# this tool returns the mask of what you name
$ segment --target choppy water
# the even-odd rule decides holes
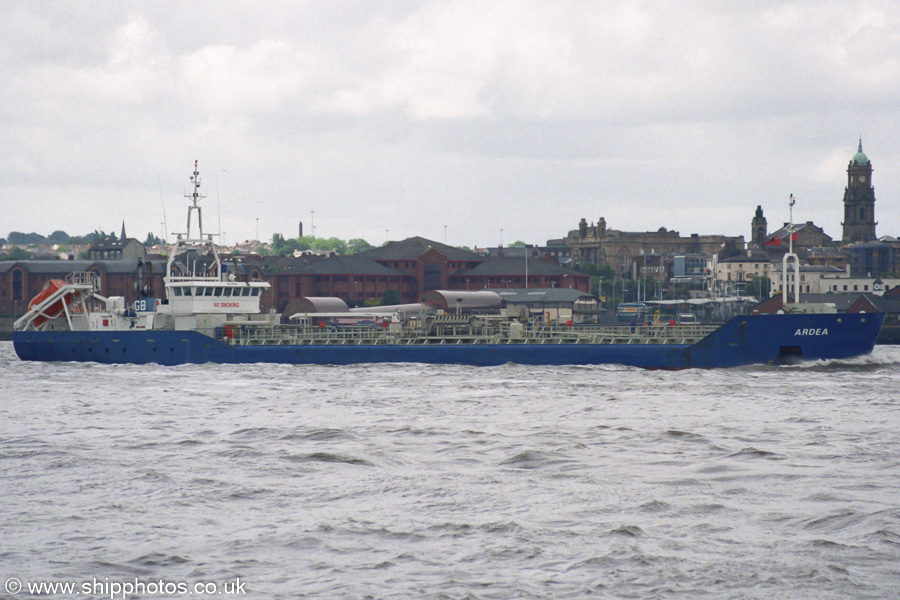
[[[405,365],[341,367],[256,365],[163,367],[22,363],[7,342],[0,345],[0,598],[9,576],[23,582],[212,582],[241,581],[246,598],[817,598],[900,598],[900,347],[878,347],[872,357],[794,367],[665,372],[616,367],[474,367]],[[126,597],[197,597],[144,593]],[[95,588],[90,597],[102,597],[110,588]]]

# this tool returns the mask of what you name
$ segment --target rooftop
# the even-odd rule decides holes
[[[404,260],[413,261],[417,259],[430,249],[434,249],[451,260],[461,260],[470,261],[483,259],[479,255],[451,246],[417,236],[398,241],[389,242],[383,246],[354,255],[381,261],[396,260]]]

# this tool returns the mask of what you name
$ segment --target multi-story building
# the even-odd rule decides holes
[[[130,302],[138,297],[138,288],[146,286],[146,294],[164,298],[164,288],[162,280],[166,266],[166,261],[136,260],[89,261],[85,260],[66,261],[62,260],[29,260],[0,262],[0,316],[18,316],[25,312],[31,299],[35,297],[49,280],[56,279],[65,280],[68,275],[74,272],[90,272],[95,274],[100,286],[99,293],[104,296],[123,296]]]
[[[485,256],[419,237],[413,237],[351,256],[335,256],[313,261],[298,259],[284,259],[271,266],[267,279],[273,284],[274,307],[280,311],[295,298],[314,296],[336,296],[356,304],[377,300],[388,290],[396,290],[402,303],[418,302],[427,290],[478,290],[490,288],[568,288],[590,293],[590,277],[558,265],[553,261],[529,255],[513,256]]]
[[[756,252],[733,257],[714,262],[713,270],[715,279],[719,288],[733,284],[737,291],[742,291],[745,285],[756,278],[767,277],[771,279],[772,273],[776,267],[765,254]]]
[[[117,239],[114,235],[101,238],[92,244],[87,251],[87,259],[97,261],[124,260],[135,260],[147,258],[147,253],[143,244],[135,238],[127,238],[124,224],[123,222],[121,234]]]
[[[821,227],[817,226],[811,221],[800,224],[794,224],[784,223],[783,227],[768,235],[764,244],[766,250],[772,255],[784,255],[792,245],[795,252],[805,251],[810,248],[833,246],[833,239],[827,235]]]
[[[334,296],[359,304],[380,299],[387,290],[396,290],[402,302],[418,302],[426,290],[476,290],[488,288],[569,288],[586,293],[590,293],[590,280],[588,276],[534,256],[508,257],[482,256],[422,238],[410,238],[355,255],[322,257],[312,256],[293,258],[225,257],[225,269],[242,278],[268,281],[273,287],[261,296],[261,307],[282,311],[292,299],[303,297]],[[71,272],[88,271],[96,273],[101,283],[100,293],[105,296],[124,296],[127,303],[137,298],[141,287],[146,295],[164,297],[165,260],[127,259],[123,260],[69,261],[0,261],[0,313],[9,317],[25,313],[28,303],[49,279],[65,279]],[[177,273],[182,266],[177,261],[172,267]]]
[[[850,257],[847,251],[842,248],[832,247],[828,247],[823,247],[809,248],[806,253],[804,261],[809,265],[820,266],[832,266],[845,272],[849,267]]]
[[[608,229],[605,219],[601,217],[596,224],[588,224],[585,218],[581,218],[578,229],[570,231],[565,240],[572,249],[573,260],[577,263],[601,266],[608,265],[614,269],[618,277],[631,278],[639,277],[640,263],[647,263],[643,259],[638,262],[637,258],[648,255],[660,255],[672,257],[676,255],[695,254],[716,255],[721,258],[726,258],[740,253],[744,248],[744,236],[704,235],[692,234],[688,237],[682,237],[679,232],[670,230],[663,227],[654,232],[630,232]]]
[[[816,294],[828,292],[833,286],[840,285],[837,281],[849,278],[849,274],[835,267],[826,265],[825,266],[799,265],[799,290],[801,294]],[[773,295],[784,290],[783,272],[780,266],[770,272],[770,293]],[[792,290],[798,274],[790,269],[787,275],[788,287]]]
[[[845,249],[849,257],[850,274],[854,277],[888,277],[900,275],[900,242],[894,241],[877,241],[852,244]]]
[[[884,279],[876,278],[855,278],[845,274],[839,276],[831,277],[826,276],[821,278],[819,285],[820,293],[833,293],[854,292],[871,293],[877,295],[881,295],[890,290],[900,285],[900,278],[888,278]]]

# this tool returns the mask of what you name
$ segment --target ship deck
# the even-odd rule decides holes
[[[488,326],[479,326],[466,323],[441,323],[421,328],[404,328],[398,331],[387,328],[363,326],[316,327],[304,325],[248,326],[236,322],[217,329],[214,337],[232,345],[244,346],[299,345],[423,345],[534,344],[541,345],[564,344],[688,345],[696,343],[717,329],[717,325],[653,326],[533,327],[518,331],[511,329],[508,323]]]

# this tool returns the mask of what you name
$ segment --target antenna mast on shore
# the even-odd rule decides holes
[[[161,182],[161,179],[159,173],[157,173],[158,182],[163,215],[163,243],[167,242],[168,235],[167,226],[167,220],[165,208],[165,204]]]

